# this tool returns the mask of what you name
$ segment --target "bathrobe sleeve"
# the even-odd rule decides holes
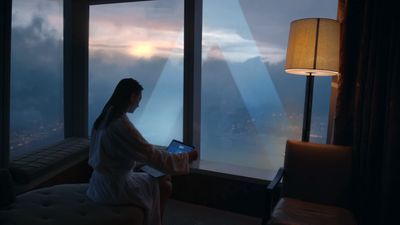
[[[118,143],[118,148],[124,156],[137,162],[149,164],[151,166],[169,174],[185,174],[189,172],[189,158],[188,153],[176,154],[172,154],[164,150],[157,150],[152,144],[148,143],[145,139],[129,120],[125,115],[124,115],[109,127],[107,132],[109,136],[109,138],[114,139],[114,143]]]

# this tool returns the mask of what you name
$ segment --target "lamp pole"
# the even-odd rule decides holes
[[[307,75],[306,85],[305,102],[304,107],[303,122],[302,137],[302,141],[307,142],[309,141],[310,135],[310,131],[311,119],[312,111],[313,91],[314,81],[314,77],[311,72]]]

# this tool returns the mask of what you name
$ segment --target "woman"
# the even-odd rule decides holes
[[[169,175],[159,180],[143,172],[134,172],[138,163],[145,163],[169,174],[184,174],[189,172],[189,163],[198,158],[198,151],[193,151],[188,153],[176,154],[172,154],[163,150],[156,150],[153,145],[149,144],[126,116],[127,112],[132,113],[139,105],[143,88],[136,80],[129,78],[120,81],[115,89],[113,94],[104,107],[102,112],[93,125],[90,148],[89,159],[89,164],[93,169],[87,192],[88,197],[97,202],[109,204],[134,204],[144,209],[145,215],[145,223],[149,225],[160,225],[165,202],[172,192],[172,186]]]

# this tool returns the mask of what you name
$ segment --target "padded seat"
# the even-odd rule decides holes
[[[325,205],[303,201],[297,199],[289,198],[281,198],[277,204],[271,216],[270,220],[268,224],[285,224],[308,225],[335,225],[339,224],[344,225],[352,225],[357,224],[351,212],[343,208]]]
[[[86,160],[89,152],[89,140],[85,138],[68,138],[54,144],[42,148],[36,151],[27,153],[14,158],[10,162],[10,171],[17,185],[24,185],[45,180],[81,161]]]
[[[97,204],[92,201],[86,196],[87,184],[64,184],[46,188],[38,189],[19,195],[16,199],[16,201],[5,209],[0,209],[0,225],[43,225],[47,224],[68,225],[124,225],[129,224],[131,225],[142,224],[144,215],[143,210],[135,206],[131,205],[117,206]]]

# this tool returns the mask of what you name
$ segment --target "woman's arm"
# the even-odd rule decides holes
[[[161,151],[156,149],[153,145],[149,144],[136,128],[133,125],[125,115],[116,125],[113,132],[116,137],[114,138],[120,140],[118,141],[123,142],[123,148],[121,149],[125,155],[133,160],[148,164],[160,170],[170,174],[183,174],[189,172],[189,162],[197,159],[198,155],[198,151],[193,151],[189,153],[176,154],[172,154],[166,151]]]

